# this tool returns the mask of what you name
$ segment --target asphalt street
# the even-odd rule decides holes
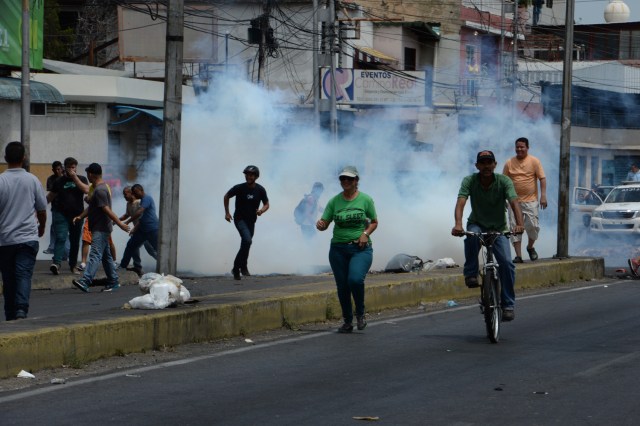
[[[323,327],[309,327],[281,340],[222,351],[163,364],[128,370],[23,392],[5,393],[0,397],[0,424],[11,425],[89,423],[96,425],[130,422],[140,425],[165,424],[206,425],[339,425],[354,424],[355,418],[376,419],[382,424],[398,425],[451,424],[546,424],[636,424],[640,411],[634,390],[640,375],[637,329],[640,325],[637,303],[640,292],[638,281],[606,280],[579,287],[519,297],[515,322],[504,324],[501,343],[491,345],[484,335],[482,316],[474,303],[438,311],[371,322],[364,331],[342,336]]]

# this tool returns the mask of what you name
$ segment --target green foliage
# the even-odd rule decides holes
[[[73,44],[75,37],[73,28],[62,29],[59,20],[59,7],[58,0],[49,0],[45,3],[44,14],[43,32],[44,38],[44,49],[43,54],[45,58],[56,60],[66,60],[72,55],[69,47]]]

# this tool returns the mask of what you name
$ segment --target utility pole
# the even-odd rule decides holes
[[[564,53],[562,103],[559,172],[558,213],[558,230],[557,253],[554,257],[559,258],[565,258],[569,257],[568,250],[569,189],[570,179],[569,173],[570,169],[570,150],[571,128],[572,96],[572,74],[574,26],[573,28],[574,14],[574,0],[567,0],[566,5],[566,13]]]
[[[500,43],[500,80],[498,90],[499,101],[497,102],[501,105],[504,104],[504,86],[506,81],[505,56],[505,20],[506,10],[505,12],[506,5],[504,1],[505,0],[501,0],[501,17],[500,24],[501,22]]]
[[[513,29],[512,62],[511,77],[512,81],[511,94],[512,108],[513,118],[516,119],[517,109],[517,81],[518,59],[518,6],[517,1],[519,0],[514,0]]]
[[[269,21],[271,5],[271,0],[264,0],[264,9],[263,15],[259,17],[261,37],[260,39],[258,57],[258,86],[262,82],[263,84],[263,79],[262,75],[265,64],[265,50],[267,46],[267,34],[269,30]]]
[[[31,101],[30,86],[30,13],[29,0],[22,0],[22,48],[21,103],[21,142],[24,146],[26,159],[25,167],[28,171],[30,168],[30,106]]]
[[[335,4],[334,0],[328,0],[329,16],[330,26],[329,41],[330,67],[331,78],[330,103],[330,129],[332,137],[332,142],[338,142],[338,137],[337,105],[336,94],[336,62],[335,57],[336,53],[335,50],[336,28]]]
[[[312,66],[313,96],[314,118],[314,123],[316,127],[319,125],[319,100],[320,90],[319,86],[318,53],[318,0],[313,0],[313,14],[312,37]]]
[[[315,11],[318,17],[318,21],[322,22],[322,35],[320,45],[321,54],[318,54],[318,67],[329,68],[328,77],[323,70],[323,76],[318,86],[329,99],[318,99],[318,111],[324,113],[329,113],[329,127],[331,134],[332,142],[337,142],[337,117],[335,71],[335,30],[336,26],[335,7],[334,0],[327,0],[323,2],[324,7]],[[329,83],[329,89],[327,93],[325,84]]]
[[[160,218],[158,253],[156,272],[175,275],[177,266],[178,222],[179,213],[180,155],[182,96],[182,88],[184,0],[169,0],[167,15],[165,69],[163,136],[159,219]]]

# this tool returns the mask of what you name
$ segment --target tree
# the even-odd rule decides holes
[[[59,16],[60,10],[58,0],[46,0],[44,8],[43,37],[44,41],[43,52],[44,57],[48,59],[59,60],[67,60],[71,55],[71,50],[75,37],[73,28],[62,28],[60,23]]]

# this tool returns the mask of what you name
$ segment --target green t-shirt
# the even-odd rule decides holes
[[[510,178],[501,174],[494,174],[495,180],[486,190],[482,188],[479,178],[479,174],[475,173],[464,178],[458,194],[458,198],[470,198],[471,206],[472,211],[468,219],[468,223],[476,224],[487,230],[498,231],[507,231],[506,206],[505,202],[517,198],[514,186]]]
[[[356,198],[350,201],[345,200],[342,193],[335,196],[328,202],[322,215],[322,219],[329,222],[334,221],[333,235],[331,243],[347,243],[358,239],[366,228],[368,220],[377,219],[374,203],[371,197],[365,193],[359,192]]]

